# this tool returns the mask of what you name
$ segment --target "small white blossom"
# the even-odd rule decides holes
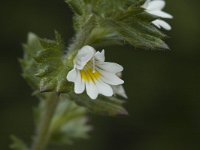
[[[74,82],[75,86],[74,85],[74,90],[76,94],[80,94],[84,92],[86,88],[86,91],[88,95],[91,99],[95,99],[98,97],[98,93],[109,97],[113,95],[114,93],[113,87],[116,86],[121,85],[125,82],[116,74],[123,71],[123,67],[117,63],[105,62],[105,53],[103,49],[102,52],[96,52],[96,51],[93,47],[89,46],[84,46],[84,47],[80,49],[75,59],[74,68],[69,72],[67,76],[67,80],[71,82]]]
[[[147,12],[153,15],[157,16],[161,18],[165,18],[172,19],[173,17],[172,15],[161,10],[165,7],[166,3],[164,0],[146,0],[146,1],[142,6],[146,11]],[[153,24],[159,28],[163,28],[167,30],[171,30],[171,26],[166,22],[160,19],[155,19],[157,20],[152,21]]]

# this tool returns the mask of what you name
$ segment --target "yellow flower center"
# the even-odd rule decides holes
[[[95,70],[94,62],[90,61],[89,61],[81,71],[80,69],[81,78],[85,81],[90,82],[90,81],[94,82],[99,79],[101,75],[99,71]]]

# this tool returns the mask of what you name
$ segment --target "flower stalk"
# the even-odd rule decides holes
[[[59,100],[59,95],[57,94],[51,94],[51,95],[47,101],[46,102],[46,107],[43,113],[41,119],[40,117],[40,122],[36,131],[36,135],[33,142],[31,150],[44,150],[46,147],[51,136],[51,133],[50,128],[52,119],[54,115],[54,113],[57,107]]]

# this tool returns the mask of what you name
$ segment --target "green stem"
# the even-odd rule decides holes
[[[40,119],[40,123],[37,130],[36,134],[31,150],[44,150],[46,147],[48,143],[50,136],[50,127],[53,116],[59,101],[59,95],[55,94],[52,94],[46,102],[45,109]]]

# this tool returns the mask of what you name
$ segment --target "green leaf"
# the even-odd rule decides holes
[[[71,94],[70,97],[73,100],[79,105],[86,107],[91,113],[93,113],[108,116],[126,115],[128,115],[128,114],[127,110],[123,107],[123,105],[125,101],[121,99],[119,99],[115,97],[110,97],[100,96],[95,100],[91,100],[87,95],[83,94],[81,95]]]
[[[150,30],[150,27],[145,27],[141,26],[140,28],[143,28],[142,32],[138,31],[140,30],[136,28],[138,25],[139,24],[135,25],[135,28],[129,27],[131,26],[126,26],[126,24],[120,23],[118,23],[110,21],[109,23],[112,25],[113,29],[117,31],[118,35],[121,37],[130,44],[136,47],[152,49],[169,49],[167,45],[166,45],[164,41],[163,41],[158,37],[152,35],[157,33],[155,32],[151,34],[148,34],[148,32],[150,33],[154,29]],[[144,29],[148,30],[146,31],[146,33]]]
[[[57,107],[56,111],[54,115],[51,123],[50,130],[51,135],[50,142],[56,143],[67,144],[73,144],[75,140],[89,138],[88,133],[91,129],[91,127],[87,123],[88,118],[86,116],[87,110],[83,107],[81,107],[77,105],[72,101],[68,100],[68,99],[65,95],[61,95],[60,97],[60,101]],[[43,112],[46,104],[46,100],[42,100],[38,109],[35,110],[35,112],[36,122],[40,121]]]
[[[23,141],[18,138],[14,136],[11,136],[11,138],[13,142],[10,146],[11,149],[16,150],[28,150],[28,148]]]
[[[75,13],[79,14],[79,15],[83,13],[83,10],[84,4],[82,0],[65,0],[66,4],[67,2],[68,4],[73,11]]]
[[[154,49],[170,49],[167,45],[163,40],[166,36],[150,22],[158,18],[144,11],[146,10],[140,7],[144,4],[145,0],[102,0],[66,0],[66,1],[74,11],[75,15],[74,16],[74,27],[77,32],[81,31],[86,25],[86,21],[89,16],[94,16],[94,21],[96,21],[93,31],[88,35],[87,45],[88,44],[97,46],[102,44],[105,45],[112,45],[121,44],[125,42],[137,48]]]
[[[64,60],[64,46],[61,39],[60,35],[56,32],[55,35],[55,40],[52,40],[42,39],[35,35],[36,34],[30,33],[28,36],[28,40],[27,44],[24,45],[24,58],[20,60],[22,68],[23,68],[23,75],[25,78],[34,89],[38,88],[41,92],[54,91],[60,93],[69,91],[70,86],[67,81],[66,78],[68,72],[71,68],[72,64],[72,61],[69,63]]]
[[[24,55],[22,59],[19,60],[21,64],[22,70],[23,71],[22,75],[26,80],[29,84],[34,90],[38,89],[40,80],[35,75],[36,71],[37,73],[38,66],[36,62],[33,57],[36,52],[41,48],[39,40],[35,34],[31,33],[28,34],[28,39],[27,44],[24,44],[23,47],[24,51]]]

